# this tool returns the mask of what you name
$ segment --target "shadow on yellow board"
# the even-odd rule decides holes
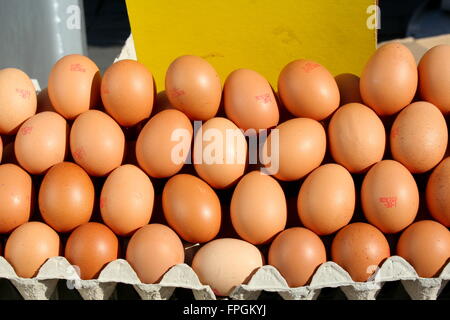
[[[126,0],[127,7],[138,59],[151,70],[155,78],[158,90],[163,90],[165,73],[170,63],[178,56],[188,54],[198,55],[209,61],[219,73],[223,82],[230,72],[238,68],[249,68],[257,71],[266,77],[275,89],[279,72],[290,61],[301,58],[312,59],[324,65],[335,75],[345,72],[349,72],[359,75],[366,61],[376,47],[376,0],[183,0]]]

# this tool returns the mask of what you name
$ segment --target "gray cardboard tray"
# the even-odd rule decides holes
[[[16,275],[13,268],[4,258],[0,256],[0,277],[9,280],[25,300],[44,300],[53,299],[58,281],[64,281],[69,289],[77,290],[82,298],[86,300],[106,300],[112,296],[118,283],[131,285],[141,298],[145,300],[168,300],[174,292],[175,288],[191,289],[195,300],[214,300],[221,297],[216,297],[212,290],[209,286],[201,284],[196,274],[188,264],[179,264],[169,269],[158,284],[145,284],[141,282],[135,272],[126,260],[120,259],[110,262],[102,271],[97,279],[91,280],[81,280],[76,269],[63,257],[50,258],[41,268],[37,276],[31,279],[21,278]],[[263,291],[278,293],[285,300],[316,300],[323,288],[340,288],[348,299],[355,300],[374,300],[386,282],[395,281],[400,281],[411,299],[418,300],[435,300],[450,279],[450,262],[437,278],[420,278],[412,266],[400,256],[392,256],[386,260],[369,281],[365,282],[354,282],[346,271],[334,262],[326,262],[317,269],[309,285],[290,289],[286,281],[274,267],[266,265],[257,270],[248,283],[236,287],[228,297],[237,300],[256,300]]]

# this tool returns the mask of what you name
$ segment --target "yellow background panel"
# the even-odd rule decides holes
[[[178,56],[188,54],[198,55],[208,60],[218,71],[223,82],[229,73],[238,68],[248,68],[258,71],[267,78],[275,89],[279,72],[290,61],[301,58],[312,59],[324,65],[335,75],[345,72],[360,74],[365,63],[376,47],[376,29],[370,30],[367,26],[367,21],[370,15],[366,11],[369,6],[375,4],[375,0],[127,0],[127,7],[138,59],[153,72],[158,90],[163,90],[165,73],[170,63]]]

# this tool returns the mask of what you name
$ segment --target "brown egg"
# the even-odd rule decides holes
[[[9,233],[17,227],[23,224],[29,220],[31,214],[32,194],[32,181],[28,173],[19,167],[13,164],[4,164],[0,166],[0,233]]]
[[[240,129],[232,122],[226,118],[216,117],[205,122],[196,134],[194,141],[193,157],[195,169],[199,176],[214,188],[221,189],[227,188],[233,185],[244,173],[246,165],[247,147],[247,143],[244,135]]]
[[[0,163],[2,162],[3,156],[3,142],[1,136],[0,137]]]
[[[332,261],[338,264],[348,272],[354,281],[359,282],[364,282],[370,279],[370,278],[390,255],[390,247],[384,235],[376,228],[370,224],[357,222],[350,224],[339,231],[333,240],[331,249]]]
[[[126,259],[130,264],[142,282],[148,284],[159,282],[164,274],[172,267],[177,264],[182,264],[184,261],[184,249],[181,241],[175,232],[167,226],[159,224],[150,224],[143,227],[134,233],[129,242],[126,253]]]
[[[241,238],[255,245],[266,243],[286,227],[287,211],[286,199],[283,190],[277,181],[268,175],[263,174],[259,171],[252,171],[244,176],[237,185],[233,193],[230,206],[231,220],[234,228]]]
[[[48,92],[52,105],[57,112],[67,119],[74,119],[79,115],[93,107],[98,106],[101,101],[100,96],[101,77],[97,65],[91,60],[88,57],[76,54],[72,54],[64,57],[57,61],[50,72],[48,82]]]
[[[408,227],[400,236],[397,246],[397,254],[409,262],[414,268],[420,277],[427,278],[437,277],[448,262],[450,258],[450,233],[448,229],[437,222],[430,220],[424,220],[415,223]]]
[[[189,154],[192,141],[193,129],[190,120],[181,112],[177,110],[164,110],[152,117],[140,132],[136,145],[136,157],[140,167],[150,176],[156,178],[164,178],[172,176],[181,170]]]
[[[185,240],[192,243],[201,243],[209,241],[215,238],[219,231],[221,224],[221,205],[218,197],[212,188],[204,181],[194,176],[186,174],[179,174],[168,180],[164,188],[162,196],[162,204],[165,218],[170,226]]]
[[[364,104],[375,110],[378,115],[391,115],[396,113],[409,104],[410,104],[416,93],[418,78],[416,63],[413,55],[407,47],[397,42],[381,45],[377,50],[370,58],[363,70],[360,81],[360,91]]]
[[[165,85],[165,90],[170,103],[177,109],[183,112],[192,120],[207,120],[215,116],[220,105],[222,89],[219,76],[212,66],[205,59],[191,55],[187,55],[180,57],[173,61],[166,72]]]
[[[41,174],[54,165],[63,161],[66,155],[68,147],[68,132],[69,128],[65,119],[57,113],[47,111],[35,115],[23,123],[19,130],[15,140],[14,148],[16,157],[20,165],[31,174]]]
[[[52,105],[52,104],[48,95],[48,88],[43,88],[37,95],[37,109],[36,113],[39,113],[49,111],[56,112]]]
[[[80,277],[82,280],[96,279],[102,270],[108,263],[117,259],[119,247],[118,240],[114,233],[107,227],[102,224],[94,222],[90,222],[81,225],[74,230],[70,235],[67,241],[65,249],[65,258],[73,265],[79,267]]]
[[[317,168],[306,178],[301,187],[298,195],[297,206],[299,217],[303,225],[314,232],[319,235],[327,235],[335,232],[349,223],[353,215],[355,204],[355,187],[352,176],[345,168],[337,164],[326,164]]]
[[[340,105],[342,106],[349,103],[362,103],[362,99],[360,93],[360,78],[356,75],[349,73],[343,73],[336,76],[335,80],[339,89],[340,97]]]
[[[80,225],[89,221],[93,210],[94,202],[94,187],[90,178],[84,170],[76,164],[67,162],[63,162],[56,165],[51,168],[44,177],[39,190],[39,208],[44,221],[54,229],[59,232],[69,232]]]
[[[439,109],[430,103],[426,102],[415,102],[403,109],[396,118],[392,126],[390,136],[390,146],[393,158],[401,163],[412,173],[422,173],[430,170],[438,164],[443,158],[447,148],[448,136],[448,131],[445,119]]]
[[[113,230],[118,235],[123,236],[127,236],[147,224],[150,220],[152,213],[154,201],[154,189],[152,183],[146,174],[140,169],[133,165],[123,165],[112,172],[106,180],[101,191],[100,206],[101,215],[105,224]]]
[[[281,100],[290,113],[298,117],[305,117],[317,120],[321,120],[327,118],[339,105],[339,90],[335,80],[329,71],[321,65],[313,61],[300,59],[292,62],[285,66],[279,75],[278,84],[278,89]]]
[[[447,157],[435,168],[429,178],[426,188],[426,199],[428,208],[432,216],[439,222],[447,227],[450,227],[450,157]]]
[[[323,126],[318,122],[314,120],[306,118],[295,118],[287,121],[277,126],[276,131],[272,130],[263,147],[262,161],[269,173],[274,175],[277,179],[285,181],[292,181],[297,180],[305,176],[320,165],[324,157],[326,149],[326,135]]]
[[[16,133],[20,125],[27,119],[36,113],[37,103],[37,99],[35,89],[31,80],[23,71],[13,68],[6,68],[1,70],[0,71],[0,134],[5,134],[10,135]]]
[[[353,173],[358,173],[365,172],[368,168],[382,159],[385,151],[386,139],[385,129],[383,123],[373,110],[359,103],[350,103],[339,108],[332,117],[328,127],[328,133],[331,155],[336,162],[342,165],[348,170]]]
[[[373,166],[368,172],[364,178],[361,190],[361,201],[364,214],[368,221],[385,233],[396,233],[402,230],[412,223],[417,215],[419,203],[419,197],[418,188],[414,179],[410,172],[401,163],[391,160],[383,160]]]
[[[127,127],[133,126],[150,116],[153,107],[154,93],[153,79],[150,71],[142,64],[133,60],[122,60],[115,63],[106,70],[102,78],[101,91],[101,97],[106,111],[121,125]]]
[[[420,61],[418,66],[419,80],[419,89],[421,97],[425,100],[430,102],[439,108],[444,114],[448,114],[450,110],[450,45],[442,44],[434,47],[427,51]]]
[[[224,109],[228,119],[232,120],[238,127],[244,130],[253,129],[257,131],[260,129],[266,129],[277,125],[279,120],[279,112],[276,100],[271,87],[267,80],[261,75],[255,71],[248,69],[239,69],[232,72],[225,81],[223,92],[224,98]]]
[[[13,231],[6,242],[5,251],[5,258],[12,266],[19,277],[26,278],[31,278],[36,277],[42,265],[50,258],[59,256],[60,248],[60,239],[57,233],[51,228],[45,224],[40,222],[27,222]]]
[[[121,165],[124,156],[125,140],[124,133],[120,127],[111,117],[104,113],[97,110],[89,110],[77,117],[72,126],[70,134],[70,149],[75,162],[85,169],[89,175],[96,176],[104,176],[108,174],[113,170]]]
[[[262,255],[258,248],[251,244],[242,240],[227,238],[213,240],[199,249],[195,255],[192,263],[192,267],[202,284],[209,285],[215,294],[219,296],[228,296],[236,286],[247,283],[255,272],[265,263]]]
[[[321,239],[313,232],[305,228],[295,227],[286,230],[282,232],[275,238],[270,247],[268,257],[268,263],[276,268],[286,280],[290,287],[299,287],[309,284],[312,277],[319,266],[326,261],[326,252],[325,247]]]

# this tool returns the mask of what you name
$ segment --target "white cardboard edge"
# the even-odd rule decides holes
[[[127,59],[136,60],[137,62],[137,56],[134,43],[132,34],[130,34],[130,35],[127,39],[119,55],[114,61],[114,63],[121,60]]]
[[[37,94],[38,93],[42,90],[41,89],[40,84],[38,80],[36,79],[31,79],[33,85]]]

